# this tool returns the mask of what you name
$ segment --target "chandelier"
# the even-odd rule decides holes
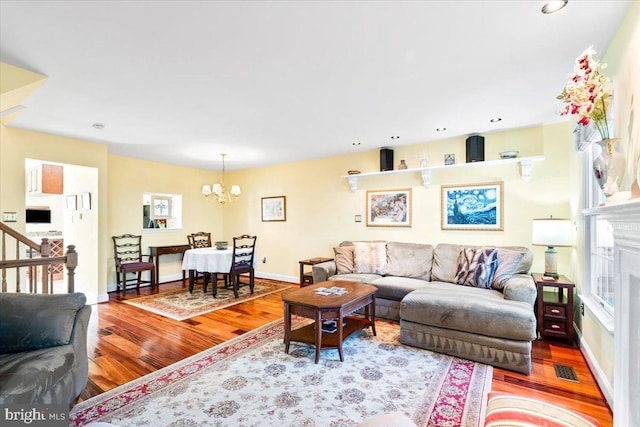
[[[225,172],[225,157],[227,154],[223,153],[221,154],[222,160],[222,179],[220,183],[216,183],[211,186],[211,185],[206,184],[202,186],[202,194],[209,200],[214,200],[223,205],[236,199],[241,193],[240,187],[237,185],[232,185],[230,191],[227,192],[225,188],[224,176]]]

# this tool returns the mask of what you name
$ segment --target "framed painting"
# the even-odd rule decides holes
[[[499,231],[503,230],[503,183],[499,181],[486,183],[462,185],[441,185],[441,230],[492,230]]]
[[[151,196],[151,213],[150,217],[155,220],[160,219],[166,219],[170,218],[171,213],[172,201],[171,197],[167,196]]]
[[[66,205],[66,209],[74,211],[77,210],[77,199],[76,195],[67,195],[65,199]]]
[[[286,221],[286,196],[276,196],[272,197],[264,197],[260,200],[262,201],[261,206],[262,220],[263,222],[280,221]]]
[[[90,210],[91,208],[91,193],[87,192],[78,195],[78,199],[79,209],[84,210]]]
[[[372,226],[397,227],[411,227],[411,221],[412,217],[411,213],[412,195],[410,187],[409,189],[403,189],[376,191],[367,191],[366,210],[366,226]]]

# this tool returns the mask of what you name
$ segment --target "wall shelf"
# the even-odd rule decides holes
[[[532,156],[528,157],[491,160],[479,162],[432,166],[424,168],[405,169],[379,172],[371,172],[352,175],[340,176],[348,180],[351,190],[354,192],[358,190],[358,180],[361,178],[409,173],[419,173],[422,178],[424,186],[428,188],[431,183],[431,172],[435,170],[453,169],[484,166],[487,167],[509,164],[519,164],[521,177],[525,181],[529,181],[531,177],[531,168],[534,161],[540,161],[544,160],[544,156]]]

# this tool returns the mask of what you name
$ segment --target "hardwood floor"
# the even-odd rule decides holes
[[[228,340],[283,316],[283,306],[279,292],[183,321],[177,321],[122,303],[123,298],[116,293],[111,293],[109,302],[95,305],[89,326],[88,342],[89,356],[89,381],[86,389],[80,397],[80,401],[87,399]],[[492,390],[509,392],[554,402],[593,417],[604,427],[613,425],[611,413],[580,351],[576,348],[558,342],[535,341],[533,347],[533,372],[528,376],[505,370],[494,368]],[[579,383],[556,378],[553,363],[571,366],[576,370]],[[143,287],[139,292],[128,290],[126,299],[158,292]],[[160,285],[161,292],[182,287],[182,282],[178,281]]]

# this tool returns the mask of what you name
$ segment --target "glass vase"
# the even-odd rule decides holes
[[[606,140],[602,140],[595,143],[601,148],[600,154],[593,160],[592,165],[593,170],[596,181],[601,189],[604,191],[604,188],[607,181],[610,158],[609,155],[608,145]]]
[[[595,142],[601,147],[601,152],[593,161],[593,170],[596,181],[607,197],[617,193],[620,189],[620,185],[624,176],[626,164],[624,155],[616,149],[620,138],[611,138]]]

